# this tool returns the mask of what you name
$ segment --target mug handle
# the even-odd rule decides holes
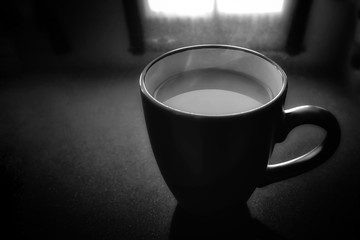
[[[296,176],[312,169],[318,166],[327,160],[335,151],[339,144],[341,132],[339,124],[334,115],[325,109],[317,106],[300,106],[284,111],[284,116],[283,123],[281,126],[280,135],[276,142],[281,142],[285,140],[289,132],[296,127],[303,124],[311,124],[316,125],[322,128],[326,131],[326,136],[322,143],[307,153],[297,158],[276,164],[269,164],[266,169],[265,176],[260,183],[258,187],[263,187],[270,184],[292,177]]]

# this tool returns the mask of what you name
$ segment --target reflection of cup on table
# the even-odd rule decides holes
[[[256,188],[300,174],[317,166],[330,157],[338,145],[340,137],[340,130],[336,118],[325,109],[314,106],[303,106],[283,111],[287,86],[286,74],[277,64],[268,58],[254,51],[234,46],[216,45],[200,45],[178,49],[167,53],[152,61],[143,71],[140,78],[140,84],[143,107],[149,137],[154,154],[163,177],[172,192],[182,207],[192,213],[205,214],[216,212],[231,206],[245,202]],[[315,124],[325,129],[327,134],[322,144],[301,157],[278,164],[267,165],[275,143],[283,141],[289,132],[299,124]]]

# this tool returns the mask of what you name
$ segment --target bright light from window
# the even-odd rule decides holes
[[[215,9],[215,1],[218,12],[228,14],[257,14],[278,13],[282,12],[282,9],[284,4],[284,0],[148,0],[149,7],[152,14],[161,15],[168,17],[202,17],[211,15]]]
[[[219,12],[223,13],[234,14],[254,14],[275,13],[279,13],[282,11],[283,5],[284,0],[217,0],[217,5]]]
[[[214,0],[148,0],[150,10],[157,14],[162,15],[169,17],[199,17],[208,15],[212,13],[214,9]]]

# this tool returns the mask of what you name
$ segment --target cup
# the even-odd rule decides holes
[[[157,58],[145,67],[140,77],[140,89],[144,115],[151,146],[160,171],[166,183],[181,207],[190,213],[203,215],[217,213],[246,202],[256,188],[265,186],[303,173],[316,167],[328,159],[335,152],[340,140],[340,128],[338,122],[332,113],[321,107],[308,105],[283,110],[287,89],[287,78],[280,66],[266,56],[252,50],[235,46],[212,44],[185,47],[168,52]],[[284,141],[290,130],[302,124],[311,124],[319,126],[327,132],[322,143],[309,152],[297,158],[276,164],[268,164],[275,144]],[[179,106],[168,100],[183,96]],[[217,106],[203,107],[208,103],[215,105],[224,100],[228,101]],[[237,101],[238,107],[228,107]],[[251,99],[260,102],[254,105]],[[196,102],[203,99],[202,105]]]

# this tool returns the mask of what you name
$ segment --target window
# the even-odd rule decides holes
[[[289,7],[285,0],[142,0],[141,4],[143,16],[144,46],[146,50],[164,51],[178,47],[193,44],[213,43],[238,45],[259,50],[279,50],[284,48],[287,32],[289,20]]]
[[[216,12],[224,14],[233,14],[237,15],[242,14],[263,14],[280,13],[282,12],[283,4],[284,0],[195,0],[147,0],[148,8],[147,13],[150,15],[156,15],[156,14],[168,17],[208,17]]]

